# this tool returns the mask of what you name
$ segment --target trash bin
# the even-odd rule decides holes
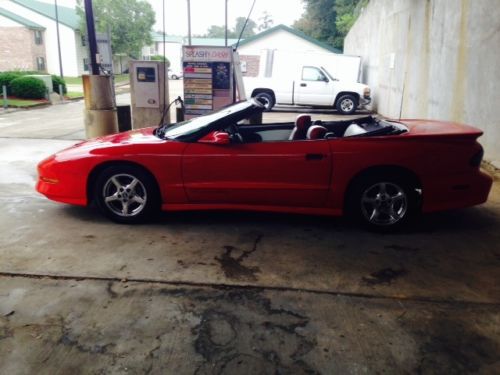
[[[128,131],[132,129],[131,118],[131,106],[129,105],[118,105],[116,106],[117,110],[118,124],[119,132],[123,132]]]

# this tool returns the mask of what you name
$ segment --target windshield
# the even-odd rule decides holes
[[[244,101],[221,109],[208,115],[201,116],[178,123],[171,125],[165,124],[158,129],[155,134],[160,138],[175,139],[187,136],[196,133],[205,127],[216,121],[228,116],[252,107],[255,104],[251,101]]]
[[[328,77],[333,81],[335,81],[335,77],[334,79],[331,74],[323,67],[321,67],[322,71],[327,74]]]

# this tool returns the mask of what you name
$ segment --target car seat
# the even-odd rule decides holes
[[[310,140],[320,139],[324,139],[328,131],[325,127],[318,125],[313,125],[308,129],[306,137]]]
[[[301,140],[306,139],[307,133],[308,130],[311,125],[311,115],[302,114],[298,116],[297,117],[295,121],[295,126],[291,133],[289,137],[289,140]]]

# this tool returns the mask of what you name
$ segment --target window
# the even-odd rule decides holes
[[[240,61],[240,66],[242,74],[243,73],[247,73],[247,61]]]
[[[89,65],[89,58],[83,58],[83,70],[88,72],[89,70],[90,72]]]
[[[43,42],[42,32],[40,30],[36,30],[34,31],[35,43],[37,45],[41,45]]]
[[[302,80],[307,81],[329,81],[320,69],[313,67],[304,67],[302,73]]]
[[[40,71],[45,71],[45,61],[44,57],[38,57],[36,58],[37,70]]]
[[[87,44],[86,36],[85,35],[81,35],[81,44],[82,46],[86,46]]]

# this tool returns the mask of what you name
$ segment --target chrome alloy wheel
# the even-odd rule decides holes
[[[355,105],[353,100],[350,98],[346,98],[342,100],[340,104],[341,110],[344,112],[349,112],[353,110],[354,106]]]
[[[115,214],[124,217],[130,217],[138,215],[145,207],[147,202],[147,192],[142,182],[132,175],[126,174],[117,174],[110,177],[105,183],[102,191],[102,195],[105,205]]]
[[[378,182],[364,191],[361,198],[361,208],[363,216],[372,224],[382,226],[388,226],[396,223],[403,219],[407,212],[408,208],[408,202],[407,195],[402,187],[390,182]]]

